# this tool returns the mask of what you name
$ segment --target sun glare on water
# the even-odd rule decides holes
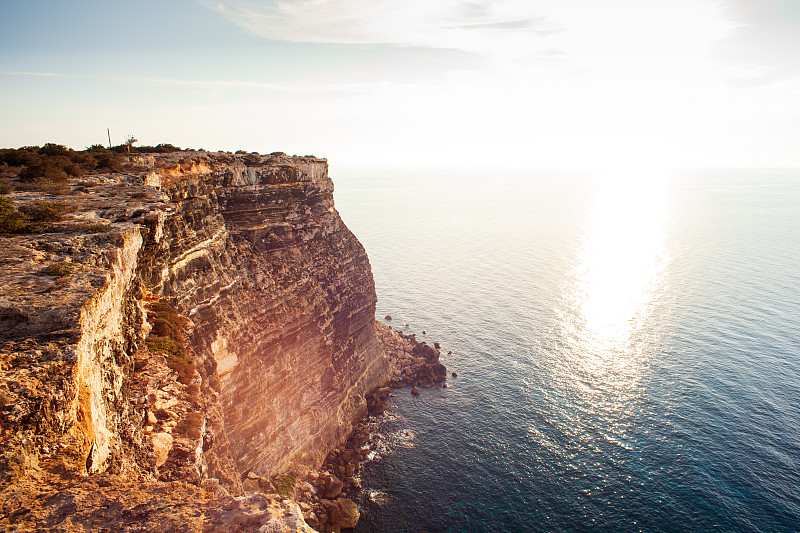
[[[573,270],[566,298],[572,311],[567,326],[575,349],[584,355],[588,365],[612,362],[625,364],[617,355],[629,348],[629,342],[648,316],[659,292],[663,288],[665,268],[669,260],[664,240],[666,172],[658,173],[648,170],[646,174],[632,170],[615,170],[601,175],[596,202],[580,246],[579,263]]]

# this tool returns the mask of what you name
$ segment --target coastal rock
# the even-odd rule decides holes
[[[332,499],[337,497],[341,494],[343,486],[342,482],[339,478],[332,474],[327,480],[325,487],[322,493],[322,497],[326,499]]]
[[[112,529],[125,527],[104,503],[119,497],[118,510],[133,509],[155,493],[161,500],[131,514],[146,531],[252,531],[267,524],[267,513],[302,526],[302,511],[276,507],[259,491],[270,490],[263,480],[298,466],[319,467],[329,451],[346,440],[367,410],[366,394],[390,380],[391,366],[375,331],[375,292],[367,254],[336,213],[327,162],[313,157],[197,152],[174,152],[127,157],[125,173],[91,174],[92,186],[69,183],[81,196],[68,199],[74,209],[44,233],[0,237],[0,395],[3,399],[0,495],[0,528],[48,529],[44,524],[93,524]],[[70,518],[35,499],[44,490],[70,503]],[[15,208],[42,198],[42,193],[13,191],[8,197]],[[162,520],[173,503],[182,506],[183,521]],[[259,472],[259,478],[245,478],[254,492],[243,500],[242,472]],[[95,485],[92,476],[115,475],[107,488]],[[178,486],[174,497],[156,488]],[[12,517],[11,509],[32,509]]]
[[[355,528],[360,517],[360,513],[357,508],[356,504],[349,498],[340,498],[336,500],[335,505],[331,506],[331,510],[336,509],[338,515],[336,520],[333,519],[333,515],[331,513],[331,522],[339,524],[341,528]]]

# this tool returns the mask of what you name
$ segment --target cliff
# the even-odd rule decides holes
[[[292,504],[243,497],[242,480],[261,480],[292,469],[319,467],[329,452],[344,441],[367,411],[367,394],[390,380],[389,362],[373,328],[376,296],[366,252],[337,214],[326,161],[312,157],[194,152],[128,156],[127,168],[69,184],[72,195],[55,198],[36,192],[15,192],[10,198],[15,207],[60,205],[67,213],[51,222],[45,232],[0,237],[0,370],[0,525],[82,531],[100,523],[116,529],[162,531],[180,523],[185,530],[246,530],[274,516],[295,516],[301,511]],[[151,495],[160,493],[173,514],[163,517]],[[123,524],[113,504],[128,510]]]

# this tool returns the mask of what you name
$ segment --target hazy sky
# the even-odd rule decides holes
[[[273,1],[243,0],[82,1],[0,0],[0,147],[59,142],[78,148],[105,142],[107,126],[116,144],[132,133],[145,144],[164,142],[196,148],[315,154],[343,167],[498,168],[602,166],[654,164],[673,166],[800,166],[800,0],[297,0]]]

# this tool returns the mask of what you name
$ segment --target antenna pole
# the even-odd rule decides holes
[[[109,149],[111,149],[112,145],[111,147],[110,129],[111,128],[107,128],[108,138],[109,145]]]

